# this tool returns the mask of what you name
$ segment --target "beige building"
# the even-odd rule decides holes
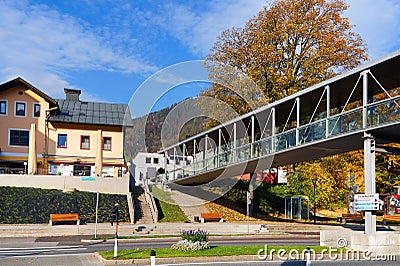
[[[130,116],[128,106],[124,104],[117,104],[81,101],[79,97],[81,90],[64,89],[66,95],[66,99],[53,99],[21,78],[17,78],[0,85],[0,173],[29,173],[90,176],[120,176],[125,173],[126,166],[123,154],[124,136],[123,132],[125,112],[128,112],[129,122],[124,124],[130,124]]]

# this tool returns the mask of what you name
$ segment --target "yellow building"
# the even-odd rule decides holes
[[[120,176],[124,173],[126,168],[123,154],[124,136],[123,132],[125,112],[129,112],[126,117],[130,118],[129,109],[126,104],[118,104],[80,101],[79,97],[81,90],[64,89],[66,95],[66,99],[53,99],[21,78],[17,78],[0,85],[0,173],[16,173],[33,172],[43,174],[98,176]],[[35,160],[29,160],[28,156],[30,149],[32,154],[36,154]],[[35,146],[29,142],[33,137]]]

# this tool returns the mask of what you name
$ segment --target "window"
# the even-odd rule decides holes
[[[111,151],[111,137],[103,137],[103,150],[110,151]]]
[[[15,116],[26,116],[26,103],[20,102],[16,102],[15,105]]]
[[[5,100],[0,100],[0,115],[7,115],[7,101]]]
[[[12,146],[29,146],[29,130],[20,130],[12,129],[10,130],[9,145]]]
[[[81,136],[81,143],[80,148],[83,149],[89,150],[90,148],[90,136]]]
[[[146,157],[145,161],[147,165],[148,164],[151,164],[151,157]]]
[[[36,103],[34,104],[33,105],[33,117],[36,118],[40,117],[41,105]]]
[[[58,134],[57,148],[67,148],[67,134]]]
[[[159,164],[159,158],[153,158],[153,163],[155,164]]]

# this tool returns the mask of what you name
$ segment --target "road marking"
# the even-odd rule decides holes
[[[52,257],[59,257],[76,256],[84,256],[93,255],[93,253],[92,252],[89,252],[85,253],[67,254],[57,254],[39,255],[28,255],[10,256],[0,256],[0,259],[7,259],[7,258],[11,259],[16,257],[21,258],[35,258]]]
[[[42,247],[43,246],[37,247],[24,247],[6,248],[0,248],[0,253],[1,251],[12,250],[24,250],[41,249],[61,249],[59,248],[68,249],[81,248],[85,246],[81,245],[76,245],[74,246],[58,246]]]
[[[87,247],[82,246],[84,245],[81,245],[77,246],[73,246],[39,247],[34,247],[26,248],[28,247],[20,248],[1,248],[0,251],[0,258],[15,257],[36,256],[40,256],[42,253],[42,256],[54,255],[56,254],[49,254],[45,255],[45,253],[56,253],[57,255],[70,254],[73,252],[76,254],[79,252],[86,251]],[[69,252],[67,253],[61,253],[63,252]]]

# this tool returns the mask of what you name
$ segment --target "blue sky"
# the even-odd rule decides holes
[[[219,34],[225,29],[233,27],[241,27],[265,5],[266,1],[250,0],[181,1],[175,0],[158,1],[154,0],[103,0],[59,1],[0,0],[0,83],[19,75],[54,98],[64,98],[63,87],[83,90],[82,98],[86,100],[127,103],[136,89],[148,78],[161,69],[184,61],[204,59]],[[398,0],[348,0],[350,8],[346,15],[355,26],[354,30],[362,36],[368,45],[370,60],[400,49],[400,4]],[[184,98],[194,93],[186,86],[179,94]],[[171,93],[159,106],[177,97],[176,93]]]

